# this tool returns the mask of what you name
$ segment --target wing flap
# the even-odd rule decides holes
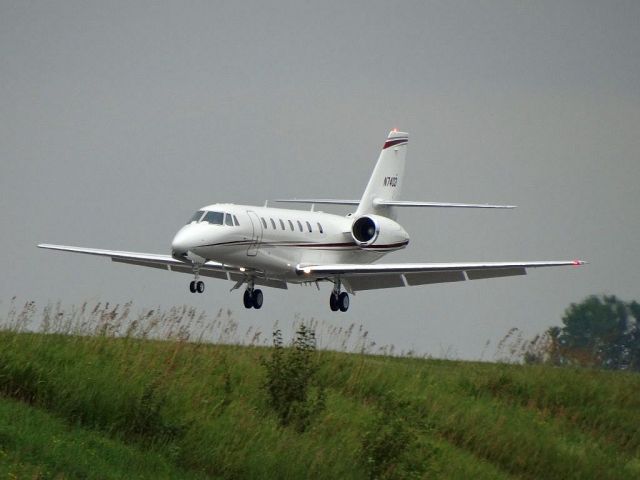
[[[461,271],[440,271],[417,273],[408,273],[404,275],[409,286],[424,285],[428,284],[443,283],[462,281],[466,281],[464,272],[460,270]]]
[[[370,290],[374,289],[402,287],[406,286],[402,274],[383,274],[373,275],[361,274],[348,277],[348,283],[353,291]]]
[[[130,264],[132,265],[148,267],[161,269],[166,270],[170,268],[168,264],[148,262],[135,260],[127,258],[112,257],[111,259],[113,262],[120,263]]]
[[[254,277],[254,284],[273,288],[284,289],[288,289],[286,281],[279,279],[268,278],[262,277]],[[243,274],[233,273],[229,273],[229,279],[237,282],[245,278],[247,276]]]
[[[511,276],[526,275],[526,269],[523,267],[517,267],[513,268],[505,268],[483,269],[468,270],[466,273],[469,280],[485,279],[492,278]]]

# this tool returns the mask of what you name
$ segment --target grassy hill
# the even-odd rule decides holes
[[[323,389],[325,408],[312,416],[309,427],[302,432],[292,426],[282,427],[266,395],[264,359],[270,359],[272,348],[216,345],[182,341],[157,341],[132,338],[24,333],[0,331],[0,478],[495,478],[597,479],[640,478],[640,376],[636,374],[530,366],[431,360],[318,351],[312,353],[317,385]]]

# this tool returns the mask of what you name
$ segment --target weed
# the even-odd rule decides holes
[[[413,461],[418,455],[408,455],[415,451],[417,444],[417,435],[414,427],[406,417],[406,411],[409,405],[405,402],[397,400],[391,397],[386,397],[379,406],[379,410],[375,418],[362,437],[360,453],[360,460],[366,470],[368,477],[373,480],[419,478],[422,470],[422,465]]]
[[[262,359],[262,363],[266,370],[266,380],[263,386],[268,395],[269,403],[276,413],[282,426],[293,424],[297,431],[301,432],[307,429],[312,419],[320,413],[325,407],[325,390],[315,382],[319,364],[313,357],[316,350],[315,332],[303,324],[298,327],[292,349],[284,349],[281,330],[276,330],[273,335],[273,350],[270,359]]]

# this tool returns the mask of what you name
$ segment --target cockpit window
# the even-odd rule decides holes
[[[224,213],[220,212],[208,211],[210,212],[206,212],[206,213],[202,219],[202,221],[215,225],[222,225],[223,223]]]
[[[228,214],[225,214],[225,224],[228,226],[233,226],[233,219],[231,215],[231,214],[226,213]]]
[[[234,224],[235,226],[239,226],[239,223],[237,218],[234,214],[233,216]]]
[[[204,213],[204,211],[202,210],[200,210],[196,212],[195,213],[187,223],[188,224],[190,223],[199,221]]]

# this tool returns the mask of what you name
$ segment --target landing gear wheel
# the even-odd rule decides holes
[[[195,281],[191,281],[189,287],[191,293],[196,293],[196,283]]]
[[[330,296],[330,302],[329,300],[331,312],[332,311],[338,311],[339,307],[338,302],[338,295],[332,292]]]
[[[249,309],[253,307],[253,301],[251,292],[248,289],[244,291],[243,301],[245,308]]]
[[[338,297],[338,304],[340,311],[345,312],[348,310],[350,301],[349,296],[347,292],[342,292]]]
[[[204,282],[200,281],[197,281],[195,286],[198,293],[203,293],[205,288]]]
[[[259,309],[262,307],[263,303],[263,294],[261,290],[257,289],[253,291],[252,300],[254,301],[252,302],[255,309]]]

